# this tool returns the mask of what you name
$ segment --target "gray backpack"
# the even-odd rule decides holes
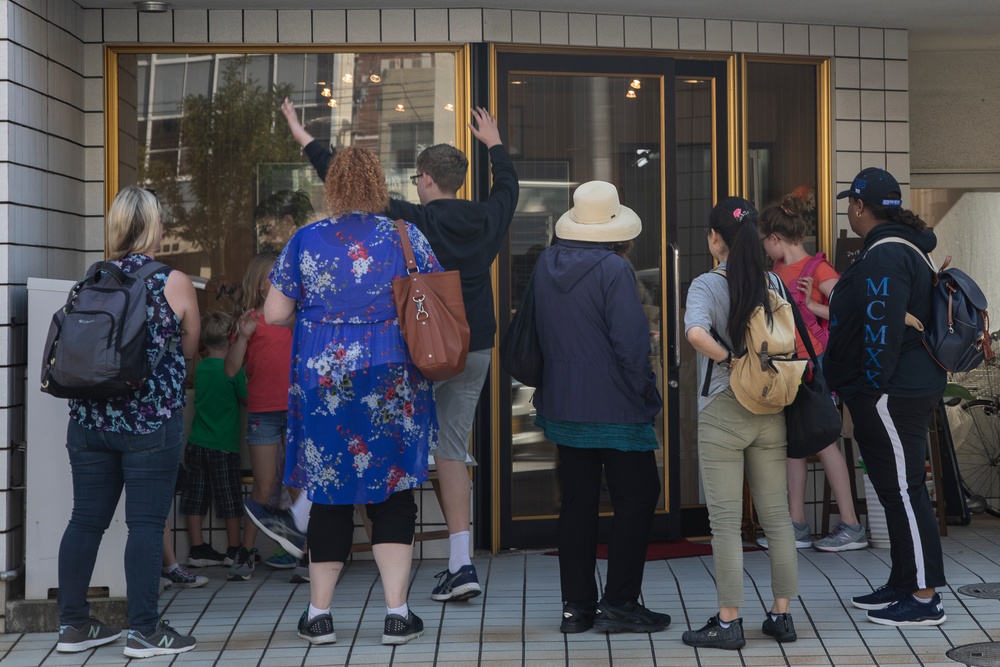
[[[146,297],[146,279],[158,271],[171,269],[162,263],[151,261],[131,273],[126,273],[114,262],[101,261],[91,266],[85,277],[74,285],[64,306],[54,314],[44,349],[47,353],[42,361],[41,390],[59,398],[84,399],[103,399],[131,394],[145,382],[168,349],[177,341],[165,341],[151,365],[146,352],[147,322]]]

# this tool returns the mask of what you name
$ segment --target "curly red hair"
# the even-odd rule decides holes
[[[371,151],[363,148],[349,147],[338,151],[327,173],[324,186],[324,201],[331,215],[348,211],[359,211],[371,213],[383,213],[388,206],[388,192],[384,174],[377,156]]]

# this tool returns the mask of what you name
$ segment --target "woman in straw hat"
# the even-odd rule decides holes
[[[563,604],[562,632],[575,633],[593,628],[607,632],[654,632],[667,628],[671,617],[645,609],[639,602],[649,532],[661,487],[654,452],[659,447],[652,422],[663,406],[649,358],[649,326],[639,298],[634,270],[626,258],[641,230],[641,221],[633,211],[621,205],[614,184],[593,180],[583,184],[574,192],[574,207],[560,218],[554,231],[559,240],[540,254],[533,281],[538,336],[545,361],[542,385],[535,393],[536,423],[558,447],[562,500],[557,536]],[[602,468],[615,509],[604,594],[599,602],[594,574]]]
[[[681,640],[689,646],[736,650],[746,645],[738,607],[744,603],[743,552],[740,528],[743,505],[743,478],[748,477],[756,511],[769,541],[773,604],[763,623],[762,632],[784,643],[797,638],[789,611],[790,597],[798,594],[795,541],[787,501],[786,462],[786,428],[783,414],[755,414],[742,405],[730,385],[729,369],[733,357],[713,333],[732,350],[744,349],[744,333],[753,312],[762,305],[769,314],[768,289],[782,292],[780,278],[766,270],[757,212],[749,201],[731,196],[718,203],[711,211],[707,242],[719,270],[699,275],[689,287],[685,316],[685,333],[698,354],[699,376],[711,378],[699,397],[698,440],[699,467],[711,524],[713,555],[719,611],[701,629],[684,632]]]

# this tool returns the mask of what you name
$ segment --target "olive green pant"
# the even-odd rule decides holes
[[[730,387],[713,399],[699,414],[698,431],[699,466],[710,519],[718,601],[719,607],[738,607],[744,604],[743,544],[740,532],[743,509],[744,471],[749,482],[755,508],[769,544],[772,595],[776,598],[792,597],[798,594],[797,556],[793,529],[787,502],[786,457],[786,431],[783,413],[771,415],[752,414],[738,402]]]

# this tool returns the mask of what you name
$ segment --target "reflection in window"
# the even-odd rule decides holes
[[[375,151],[381,159],[393,195],[416,202],[418,193],[406,177],[414,171],[418,152],[433,143],[456,143],[456,50],[442,53],[413,53],[145,54],[119,56],[123,71],[136,71],[136,99],[122,99],[121,110],[135,105],[140,145],[119,156],[122,178],[129,179],[134,165],[139,183],[159,191],[167,231],[161,249],[164,261],[213,285],[240,280],[252,255],[263,250],[280,250],[297,228],[322,217],[322,184],[288,130],[278,107],[286,96],[294,101],[301,121],[320,144],[328,147],[359,146]]]
[[[808,252],[815,252],[817,236],[817,213],[816,188],[818,179],[817,66],[813,64],[762,62],[749,61],[747,65],[746,107],[747,111],[747,197],[760,209],[791,194],[805,200],[807,229],[804,244]]]

